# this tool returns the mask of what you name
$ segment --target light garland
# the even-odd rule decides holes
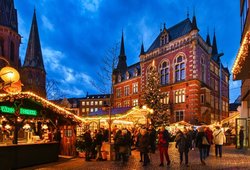
[[[20,93],[2,94],[0,94],[0,101],[4,101],[11,100],[14,98],[16,99],[25,98],[30,98],[41,103],[43,106],[44,107],[49,108],[58,113],[62,115],[66,118],[71,118],[76,122],[81,123],[85,121],[85,120],[76,115],[53,103],[31,92],[20,92]],[[7,99],[4,100],[5,96]]]
[[[232,69],[232,73],[235,75],[239,74],[241,72],[242,68],[242,64],[245,62],[246,58],[249,54],[250,38],[250,31],[248,31],[245,35],[244,39],[243,40],[237,56]]]

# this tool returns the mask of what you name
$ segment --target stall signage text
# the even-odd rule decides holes
[[[20,108],[20,115],[36,116],[37,116],[37,111],[35,110],[28,109],[22,108]],[[12,107],[4,106],[0,106],[0,111],[4,113],[14,114],[15,113],[15,109]]]

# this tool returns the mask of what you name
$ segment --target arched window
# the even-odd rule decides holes
[[[183,56],[178,56],[175,61],[175,80],[176,82],[180,81],[185,80],[186,76],[185,69],[185,61]]]
[[[15,56],[15,46],[13,42],[11,40],[10,49],[10,59],[13,63]]]
[[[160,68],[160,80],[162,85],[165,85],[169,83],[169,63],[166,61],[165,61],[161,63]]]

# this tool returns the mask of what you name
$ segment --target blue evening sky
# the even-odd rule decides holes
[[[212,39],[215,28],[217,38],[218,52],[225,52],[222,60],[224,65],[229,67],[230,72],[240,44],[240,27],[239,4],[239,0],[15,0],[15,6],[18,12],[19,33],[22,37],[22,43],[20,47],[20,55],[23,63],[25,55],[34,8],[36,8],[37,18],[44,61],[48,79],[53,79],[58,81],[63,92],[68,97],[84,97],[88,91],[90,94],[99,93],[90,82],[95,80],[97,75],[97,71],[100,67],[100,63],[106,52],[118,42],[120,42],[122,29],[124,33],[125,49],[126,53],[128,66],[139,61],[140,46],[143,39],[145,49],[146,51],[157,36],[164,22],[167,28],[176,24],[186,18],[188,9],[190,14],[190,18],[192,18],[194,8],[200,35],[205,38],[208,30]],[[230,102],[233,102],[240,93],[240,81],[234,82],[230,81]]]

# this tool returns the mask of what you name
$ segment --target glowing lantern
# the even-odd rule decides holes
[[[7,83],[11,83],[19,81],[20,77],[20,76],[17,70],[11,67],[7,66],[5,67],[3,67],[0,72],[1,79],[5,82]]]

